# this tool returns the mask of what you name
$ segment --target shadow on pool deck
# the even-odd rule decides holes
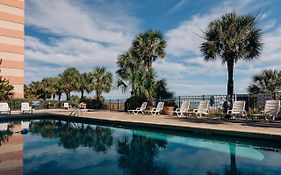
[[[228,119],[212,118],[204,117],[200,118],[192,117],[182,117],[170,116],[165,118],[168,118],[166,119],[178,120],[184,122],[200,123],[211,124],[215,125],[218,124],[228,124],[232,123],[235,124],[239,124],[243,126],[261,127],[280,128],[281,128],[281,122],[280,120],[272,121],[272,122],[261,120],[255,120],[237,119]]]

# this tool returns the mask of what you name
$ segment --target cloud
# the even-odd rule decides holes
[[[179,0],[167,13],[167,14],[171,14],[177,11],[183,7],[188,1],[189,0]]]
[[[80,3],[73,1],[67,0],[45,1],[31,0],[27,1],[26,20],[26,24],[29,26],[35,27],[43,31],[58,34],[64,36],[76,37],[102,42],[113,44],[127,44],[133,33],[137,31],[138,22],[136,18],[130,17],[130,15],[126,15],[124,11],[118,3],[109,3],[104,5],[103,8],[99,3],[99,8],[91,9],[85,4],[80,1]],[[109,13],[113,11],[116,13]],[[98,2],[97,0],[92,2]]]

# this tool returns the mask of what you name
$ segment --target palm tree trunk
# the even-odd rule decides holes
[[[227,92],[227,94],[230,98],[231,101],[232,99],[232,98],[234,90],[234,84],[233,77],[234,61],[231,59],[230,58],[227,62],[228,76]]]
[[[237,171],[236,158],[236,154],[235,156],[236,152],[236,146],[232,144],[229,145],[230,155],[231,156],[230,159],[231,162],[230,167],[230,174],[233,175],[237,175]]]
[[[101,94],[100,90],[96,90],[96,100],[98,100],[99,102]]]
[[[62,94],[60,92],[58,95],[58,100],[61,101],[61,98]]]
[[[83,99],[84,95],[84,91],[82,89],[81,94],[81,98],[79,99]]]
[[[70,100],[70,92],[66,92],[67,101],[68,100]]]

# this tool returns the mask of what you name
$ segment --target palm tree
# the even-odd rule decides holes
[[[128,54],[130,53],[126,53],[121,55],[118,58],[118,64],[120,68],[120,69],[116,71],[120,78],[117,82],[117,87],[122,87],[123,91],[126,91],[129,86],[131,87],[131,96],[143,96],[150,100],[154,98],[156,95],[156,90],[157,78],[156,74],[153,69],[149,69],[143,66],[141,66],[141,63],[136,63],[133,58]]]
[[[96,93],[96,99],[100,101],[101,100],[101,96],[102,92],[106,92],[108,93],[112,89],[113,77],[111,72],[107,71],[105,67],[96,67],[92,73],[91,75],[92,77],[92,86]]]
[[[49,78],[43,78],[42,83],[44,83],[45,90],[49,97],[55,99],[56,92],[56,88],[55,87],[56,83],[57,83],[55,78],[51,77],[47,77]]]
[[[55,77],[55,82],[56,82],[54,86],[55,90],[55,94],[58,96],[58,100],[61,101],[61,97],[64,91],[64,84],[61,77],[59,76],[57,77]]]
[[[79,90],[81,94],[81,98],[79,99],[83,99],[84,97],[85,90],[88,93],[90,93],[92,89],[91,82],[92,81],[91,78],[91,74],[89,73],[82,73],[81,75],[80,73],[79,84],[78,90]]]
[[[73,91],[78,90],[79,82],[79,77],[80,73],[79,72],[76,68],[72,67],[67,69],[61,74],[60,75],[61,79],[64,85],[64,91],[66,95],[68,101],[70,98],[70,93]]]
[[[127,51],[129,52],[125,52],[119,55],[117,59],[117,64],[119,68],[116,72],[119,77],[119,81],[118,79],[117,84],[118,87],[122,87],[124,93],[127,89],[129,85],[131,88],[131,94],[132,96],[136,95],[136,91],[135,82],[137,71],[144,68],[144,65],[142,60],[138,59],[138,57],[134,56],[132,50]]]
[[[133,83],[135,87],[135,92],[137,96],[144,96],[149,100],[151,100],[155,98],[156,96],[157,82],[157,78],[156,74],[153,69],[149,69],[145,68],[143,69],[141,69],[136,72],[136,76],[134,81]]]
[[[152,62],[156,60],[158,58],[164,58],[166,54],[165,50],[166,46],[166,41],[160,31],[152,30],[148,30],[143,33],[138,34],[133,41],[132,46],[132,50],[135,55],[138,55],[139,58],[144,61],[145,64],[148,69],[151,69],[152,67]]]
[[[281,71],[275,70],[264,70],[262,73],[257,75],[253,76],[253,82],[248,88],[248,92],[251,94],[256,94],[254,95],[260,94],[262,93],[271,95],[273,99],[276,99],[276,91],[277,93],[280,89],[281,91]]]
[[[219,19],[214,21],[209,24],[207,29],[204,34],[204,41],[201,45],[201,52],[203,53],[205,61],[215,60],[218,56],[222,59],[222,63],[227,64],[228,74],[228,78],[227,93],[230,97],[232,99],[234,89],[233,74],[234,65],[237,61],[241,60],[245,60],[250,61],[255,59],[259,57],[262,46],[261,39],[261,29],[256,26],[258,21],[255,16],[251,16],[247,15],[238,16],[234,13],[227,13]]]

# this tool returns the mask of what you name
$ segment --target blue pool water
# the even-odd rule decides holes
[[[121,128],[89,124],[85,124],[53,120],[38,120],[25,123],[21,122],[9,124],[9,128],[14,134],[6,134],[6,136],[11,138],[21,133],[15,131],[16,125],[22,125],[21,129],[28,128],[28,134],[22,131],[23,143],[23,150],[22,171],[24,175],[90,175],[94,174],[109,175],[127,174],[134,175],[217,175],[250,175],[281,174],[281,156],[280,149],[269,146],[259,146],[237,141],[228,141],[221,139],[205,138],[191,135],[187,136],[181,136],[173,134],[167,134],[156,132]],[[9,144],[5,138],[5,130],[2,126],[0,153],[6,148],[5,144]]]

